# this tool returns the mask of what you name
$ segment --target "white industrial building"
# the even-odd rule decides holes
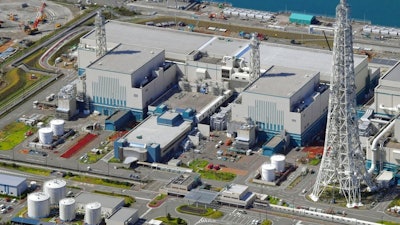
[[[26,178],[15,176],[4,174],[0,174],[0,193],[1,195],[20,196],[26,191],[28,187],[27,183]]]
[[[217,199],[220,202],[224,204],[233,205],[246,208],[251,205],[254,201],[256,197],[255,193],[253,193],[248,190],[248,186],[244,185],[236,184],[230,184],[225,187],[221,191]]]
[[[139,218],[137,209],[123,207],[120,209],[115,213],[107,218],[106,219],[105,221],[107,225],[133,225],[137,222]]]
[[[167,111],[159,115],[153,115],[149,117],[136,127],[125,135],[116,141],[114,145],[114,153],[115,157],[121,159],[126,163],[130,163],[136,161],[161,162],[164,157],[178,149],[180,142],[184,139],[191,129],[192,125],[191,121],[185,121],[179,113]]]
[[[82,85],[80,91],[85,88],[93,110],[97,110],[108,116],[118,109],[132,110],[137,120],[144,119],[147,107],[168,89],[177,84],[185,91],[199,92],[227,98],[233,91],[242,92],[241,101],[233,109],[232,120],[243,121],[244,117],[249,116],[268,137],[261,137],[262,141],[271,139],[277,133],[289,136],[291,145],[303,145],[314,136],[326,124],[323,118],[326,114],[328,94],[319,90],[325,87],[319,83],[329,83],[332,70],[332,52],[295,46],[282,45],[266,42],[260,43],[260,61],[262,77],[245,89],[249,81],[250,44],[248,40],[215,36],[115,21],[108,21],[105,25],[108,53],[97,60],[95,54],[95,31],[91,32],[81,38],[78,50],[79,75],[86,74],[86,86]],[[379,76],[379,69],[368,69],[368,61],[366,56],[354,55],[356,89],[358,102],[363,102],[370,93]],[[215,112],[219,106],[219,102],[208,106],[196,116],[198,122]]]
[[[241,93],[239,99],[234,102],[232,106],[232,121],[236,121],[245,123],[247,118],[253,118],[259,130],[267,131],[270,140],[276,134],[280,134],[284,132],[290,135],[290,138],[293,145],[302,145],[313,139],[313,138],[321,129],[325,123],[329,96],[328,86],[320,83],[320,73],[311,71],[273,66]]]
[[[374,92],[374,103],[366,107],[365,113],[360,122],[364,126],[359,126],[363,132],[359,132],[366,137],[361,138],[361,143],[367,150],[366,156],[367,162],[367,167],[369,167],[369,172],[377,172],[383,170],[388,170],[393,172],[392,177],[397,173],[400,159],[400,117],[399,119],[400,111],[400,61],[391,68],[379,79],[379,83]],[[369,137],[373,135],[373,139]]]
[[[104,56],[89,63],[85,69],[86,77],[86,97],[90,99],[91,111],[95,110],[100,112],[105,115],[111,115],[119,109],[124,109],[131,110],[139,121],[143,119],[147,110],[147,106],[167,90],[177,83],[176,72],[176,66],[170,63],[166,63],[164,50],[160,49],[135,45],[118,44],[113,48]],[[80,47],[79,52],[87,51],[80,57],[80,62],[84,59],[86,54],[94,53],[86,48]],[[84,46],[82,42],[80,46]]]
[[[101,206],[101,216],[103,217],[107,217],[111,215],[121,208],[124,204],[124,198],[118,197],[113,196],[113,197],[105,195],[99,194],[90,193],[86,192],[82,192],[75,198],[76,202],[76,208],[77,212],[84,213],[86,209],[86,205],[89,204],[93,203],[94,201],[98,202]]]

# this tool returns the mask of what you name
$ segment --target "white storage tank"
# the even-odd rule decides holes
[[[50,125],[53,132],[53,135],[56,136],[60,136],[64,134],[64,127],[65,121],[61,119],[54,119],[50,121]]]
[[[61,220],[64,221],[72,221],[74,218],[75,220],[76,212],[76,204],[75,199],[71,198],[64,198],[59,201],[59,215]]]
[[[283,155],[273,155],[271,158],[271,164],[275,166],[276,170],[276,171],[280,172],[284,172],[285,168],[285,156]]]
[[[85,211],[84,222],[88,225],[98,225],[101,221],[101,204],[98,202],[94,202],[92,203],[88,203],[85,207]]]
[[[36,192],[29,194],[27,198],[28,204],[27,202],[28,212],[28,217],[33,218],[44,218],[49,216],[50,212],[50,197],[47,193],[41,192]]]
[[[266,163],[261,166],[261,176],[262,180],[270,182],[273,182],[275,179],[275,166],[271,164],[267,163]]]
[[[52,143],[53,133],[51,128],[49,127],[43,127],[45,128],[40,128],[39,131],[39,142],[42,144],[50,144]]]
[[[59,201],[64,198],[66,197],[66,181],[65,181],[61,179],[55,179],[47,181],[46,181],[43,186],[45,186],[43,188],[44,192],[48,194],[50,197],[50,202],[52,205],[57,204],[59,204]]]

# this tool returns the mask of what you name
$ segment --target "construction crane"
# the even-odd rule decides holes
[[[38,31],[38,25],[40,21],[39,17],[38,19],[37,17],[36,19],[32,25],[21,24],[23,28],[23,30],[26,34],[31,35],[36,34]]]
[[[47,5],[44,1],[43,1],[41,6],[38,12],[37,18],[39,18],[39,22],[43,22],[42,23],[46,21],[47,17],[47,16],[44,11],[44,10]]]

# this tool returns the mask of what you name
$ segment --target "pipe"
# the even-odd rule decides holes
[[[396,106],[392,107],[385,107],[382,103],[381,105],[380,103],[379,108],[385,110],[398,112],[400,108],[400,104]]]
[[[383,136],[385,134],[390,131],[391,128],[395,125],[396,119],[392,120],[389,125],[375,137],[371,145],[372,156],[371,159],[371,167],[368,169],[368,173],[371,174],[374,172],[376,165],[376,160],[377,146],[378,142]]]

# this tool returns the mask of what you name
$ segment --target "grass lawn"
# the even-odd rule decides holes
[[[208,165],[208,161],[206,160],[198,159],[196,159],[192,161],[189,166],[191,169],[196,170],[199,168],[201,168],[201,169],[207,166]]]
[[[389,221],[379,221],[376,223],[387,225],[400,225],[400,223]]]
[[[265,220],[263,221],[262,221],[261,225],[271,225],[272,223],[273,222],[269,220]]]
[[[127,189],[131,188],[132,184],[128,182],[123,182],[115,181],[107,179],[103,179],[99,178],[84,176],[74,176],[70,177],[66,176],[65,178],[69,178],[70,180],[79,181],[79,182],[95,184],[113,187],[123,188],[127,188]]]
[[[209,170],[204,168],[210,163],[207,160],[197,159],[190,163],[189,168],[193,169],[193,171],[197,172],[200,174],[202,178],[209,179],[217,180],[222,181],[232,181],[236,176],[235,174],[227,172],[223,172],[214,170]]]
[[[235,174],[227,172],[223,172],[212,170],[198,170],[200,171],[196,171],[201,175],[202,178],[215,180],[228,182],[234,180],[236,176]]]
[[[36,128],[33,128],[24,124],[25,123],[17,122],[13,122],[5,127],[4,129],[0,131],[0,150],[9,150],[13,149],[16,145],[20,144],[25,138],[25,133],[30,130],[32,130],[32,132],[36,132]]]
[[[400,206],[400,196],[398,196],[388,205],[388,209],[389,208],[396,206]]]
[[[23,172],[39,175],[45,176],[49,176],[51,172],[50,170],[36,168],[21,166],[17,165],[13,163],[12,164],[4,163],[4,162],[0,164],[1,168],[2,167],[13,169]]]
[[[168,196],[164,194],[160,194],[156,196],[148,205],[151,207],[156,207],[163,203],[164,201],[167,197]]]
[[[166,217],[159,217],[155,219],[158,220],[163,221],[163,224],[168,225],[187,225],[187,222],[184,220],[180,218],[168,217],[170,218]]]
[[[223,216],[223,212],[215,210],[211,208],[205,208],[204,206],[186,205],[182,205],[177,208],[177,210],[178,212],[183,213],[194,215],[211,218],[215,219],[219,218]]]
[[[118,194],[118,193],[107,192],[95,190],[94,193],[97,193],[111,196],[122,197],[124,198],[124,203],[125,203],[124,207],[130,207],[135,201],[136,200],[132,197],[127,195]]]
[[[309,163],[309,164],[314,166],[319,164],[321,160],[322,159],[314,158],[310,160]]]

